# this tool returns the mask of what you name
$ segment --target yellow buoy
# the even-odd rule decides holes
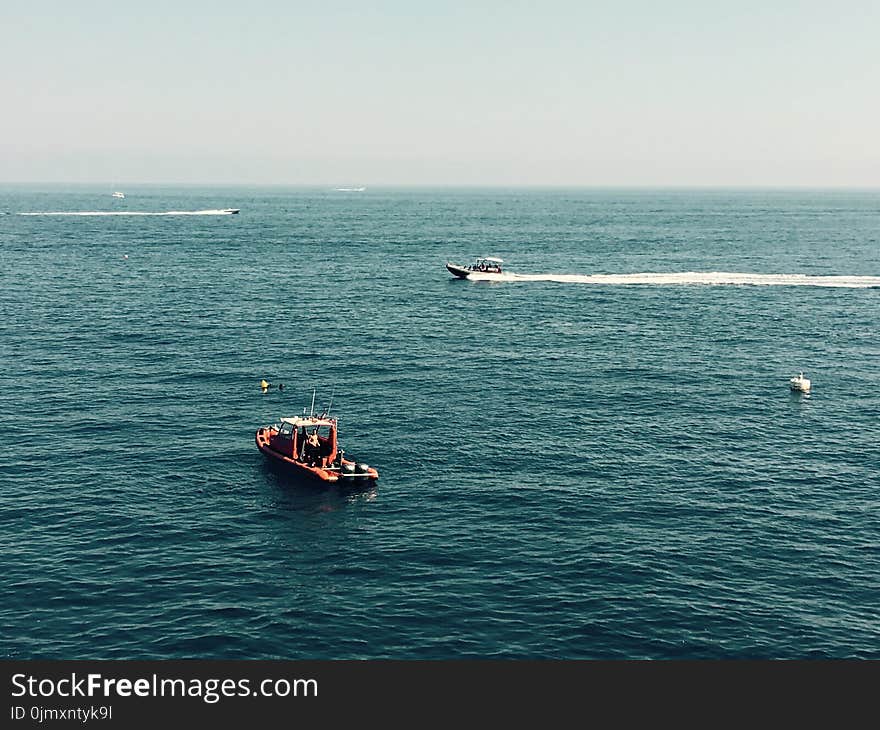
[[[260,385],[261,389],[266,390],[268,389],[269,385],[269,383],[264,379],[260,381]]]

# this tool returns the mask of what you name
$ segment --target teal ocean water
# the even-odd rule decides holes
[[[0,654],[5,658],[880,658],[880,333],[880,193],[865,191],[400,190],[129,188],[121,200],[98,188],[0,188],[0,596]],[[308,407],[314,387],[321,407],[332,397],[346,451],[380,470],[377,486],[363,489],[324,488],[276,473],[254,447],[254,430]],[[493,283],[452,280],[443,264],[499,255],[521,280]],[[813,382],[812,394],[792,394],[786,381],[802,369]],[[262,378],[285,389],[259,390]]]

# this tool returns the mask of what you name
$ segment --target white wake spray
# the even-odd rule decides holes
[[[500,275],[472,273],[467,278],[474,281],[541,282],[622,286],[633,285],[668,286],[695,285],[718,286],[800,286],[854,288],[880,288],[880,276],[816,275],[792,274],[766,274],[723,272],[700,272],[601,274],[586,275],[572,274],[524,274],[508,272]]]
[[[210,209],[208,210],[186,211],[149,212],[145,211],[69,211],[47,212],[23,212],[18,215],[27,216],[200,216],[223,215],[233,215],[233,209]]]

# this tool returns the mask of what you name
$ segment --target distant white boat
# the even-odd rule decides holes
[[[811,389],[811,381],[805,377],[802,371],[796,376],[792,377],[789,381],[790,388],[792,391],[805,392],[809,392]]]
[[[117,191],[112,193],[112,197],[117,198],[125,198],[125,197],[124,193]]]
[[[502,277],[504,273],[502,269],[503,260],[495,257],[478,257],[473,264],[467,265],[463,265],[447,262],[446,267],[448,271],[457,277],[462,279],[473,278],[488,278],[492,276]]]
[[[346,192],[364,192],[366,189],[366,187],[339,187],[334,189],[335,191]]]

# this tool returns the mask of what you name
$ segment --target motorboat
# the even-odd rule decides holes
[[[446,269],[455,276],[463,279],[470,278],[477,274],[481,278],[486,275],[491,276],[504,274],[502,269],[503,259],[492,257],[477,257],[472,264],[466,265],[462,265],[446,262]]]
[[[112,197],[121,199],[125,197],[124,193],[119,191],[117,191],[112,193]]]
[[[240,213],[240,209],[227,208],[225,209],[221,209],[221,212],[227,214],[238,214]]]
[[[809,392],[811,389],[811,381],[805,377],[803,372],[801,372],[796,376],[792,377],[789,381],[790,389],[796,392]]]
[[[258,448],[271,462],[282,467],[291,473],[314,479],[327,484],[377,480],[379,475],[376,469],[365,463],[348,458],[338,442],[338,421],[326,412],[319,415],[313,414],[281,418],[280,423],[258,428],[255,434],[255,441]]]

